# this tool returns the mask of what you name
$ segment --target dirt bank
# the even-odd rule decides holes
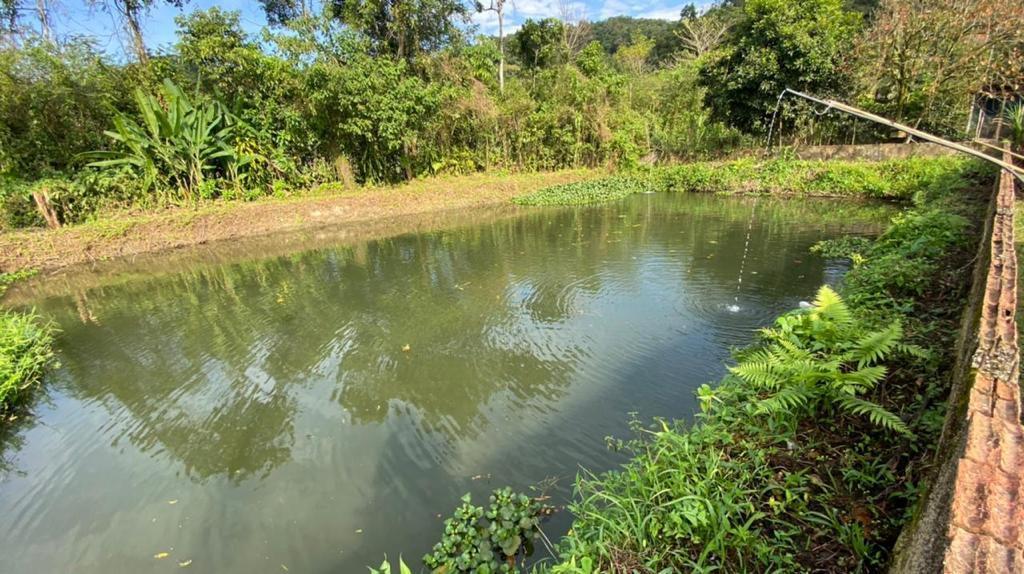
[[[70,266],[160,252],[202,244],[265,236],[282,232],[319,229],[337,230],[340,226],[370,227],[382,233],[389,229],[400,232],[420,229],[424,223],[411,220],[418,215],[504,204],[513,197],[548,186],[602,176],[600,170],[574,170],[545,173],[519,174],[487,174],[427,179],[395,187],[371,188],[337,192],[323,191],[312,195],[281,199],[269,199],[250,203],[228,202],[207,205],[197,209],[179,208],[154,212],[114,214],[89,223],[53,230],[32,230],[0,233],[0,272],[9,273],[24,269],[37,269],[45,273]],[[392,222],[406,222],[393,227]]]

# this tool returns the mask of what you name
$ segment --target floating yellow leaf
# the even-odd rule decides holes
[[[355,532],[360,534],[363,533],[363,529],[359,528],[361,529],[357,529]]]
[[[405,344],[402,348],[402,351],[405,352],[409,352],[411,351],[411,347],[409,344]]]
[[[163,559],[168,557],[170,553],[166,552],[159,552],[154,555],[155,560],[156,559]]]
[[[192,564],[192,560],[190,559],[185,561],[178,563],[179,567],[187,567],[191,565]]]
[[[178,499],[171,499],[173,500],[168,500],[168,504],[173,505],[178,503]]]

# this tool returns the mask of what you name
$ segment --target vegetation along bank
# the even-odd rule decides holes
[[[951,361],[993,179],[993,170],[974,161],[946,158],[841,167],[836,174],[799,164],[773,170],[746,191],[772,189],[780,172],[797,179],[785,189],[810,191],[799,182],[828,181],[830,194],[900,198],[907,206],[877,240],[847,239],[819,244],[814,249],[826,257],[848,258],[854,265],[837,290],[822,287],[810,307],[781,316],[751,347],[735,352],[736,363],[722,382],[699,390],[701,409],[696,421],[635,421],[636,437],[610,443],[633,456],[622,469],[598,475],[583,474],[577,479],[572,531],[555,547],[556,560],[539,563],[533,570],[553,573],[715,571],[883,571],[901,528],[911,519],[926,484],[950,386]],[[512,566],[536,531],[536,522],[524,519],[486,544],[474,537],[494,531],[491,521],[502,509],[487,510],[466,501],[446,525],[444,537],[426,562],[460,572],[467,563],[491,572]],[[550,188],[520,201],[531,203],[586,203],[647,190],[651,180],[661,189],[692,188],[699,179],[686,174],[715,174],[717,187],[748,168],[741,164],[715,170],[683,165],[651,178],[616,178]],[[538,517],[544,510],[538,506],[525,516]]]
[[[34,312],[22,313],[0,309],[0,425],[6,424],[9,420],[18,416],[19,410],[30,397],[31,389],[40,382],[44,370],[53,357],[53,328],[48,324],[43,322]],[[6,290],[9,284],[27,275],[29,273],[11,274],[0,274],[0,297]]]
[[[867,110],[948,138],[969,139],[992,127],[1023,144],[1024,4],[1017,0],[734,0],[683,6],[676,21],[618,17],[592,23],[565,1],[559,18],[512,20],[511,2],[408,1],[259,2],[267,26],[255,33],[243,25],[243,14],[214,7],[178,12],[172,42],[155,52],[146,43],[147,18],[160,3],[181,9],[181,0],[96,0],[86,4],[105,9],[131,42],[121,55],[107,53],[94,38],[62,33],[60,13],[39,2],[0,1],[0,272],[9,274],[284,231],[508,202],[530,205],[585,204],[653,191],[848,196],[901,200],[908,208],[876,242],[844,241],[820,246],[822,253],[854,261],[839,291],[822,290],[810,310],[780,318],[718,386],[701,391],[703,410],[696,425],[668,421],[637,427],[638,438],[617,445],[635,455],[623,470],[579,479],[573,532],[558,545],[559,563],[537,566],[554,572],[879,570],[920,493],[948,385],[944,377],[984,203],[992,175],[975,164],[956,159],[826,163],[789,160],[714,162],[739,149],[771,144],[898,142],[900,134],[777,96],[785,87],[857,104]],[[512,569],[537,528],[538,505],[502,490],[484,508],[465,500],[426,564],[446,571]],[[51,355],[52,331],[32,315],[4,311],[0,318],[0,402],[5,416],[15,416]],[[492,13],[516,32],[478,30],[471,18]]]

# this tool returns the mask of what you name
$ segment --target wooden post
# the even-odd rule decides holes
[[[999,143],[1001,137],[1003,122],[1005,115],[1006,100],[1005,98],[1001,100],[999,115],[997,119],[996,130],[994,140]]]
[[[48,193],[44,190],[37,190],[32,192],[32,196],[35,202],[37,208],[49,228],[60,228],[61,224],[58,216],[49,199]]]

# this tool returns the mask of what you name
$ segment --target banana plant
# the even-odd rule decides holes
[[[135,93],[136,103],[142,120],[141,124],[121,113],[114,118],[114,129],[104,133],[116,143],[116,149],[91,152],[86,156],[95,160],[87,165],[100,168],[130,166],[141,172],[145,189],[176,190],[183,200],[197,200],[203,183],[209,177],[231,179],[236,178],[247,162],[237,157],[233,143],[237,121],[218,101],[201,101],[194,104],[182,90],[169,79],[164,79],[161,98],[137,89]]]

